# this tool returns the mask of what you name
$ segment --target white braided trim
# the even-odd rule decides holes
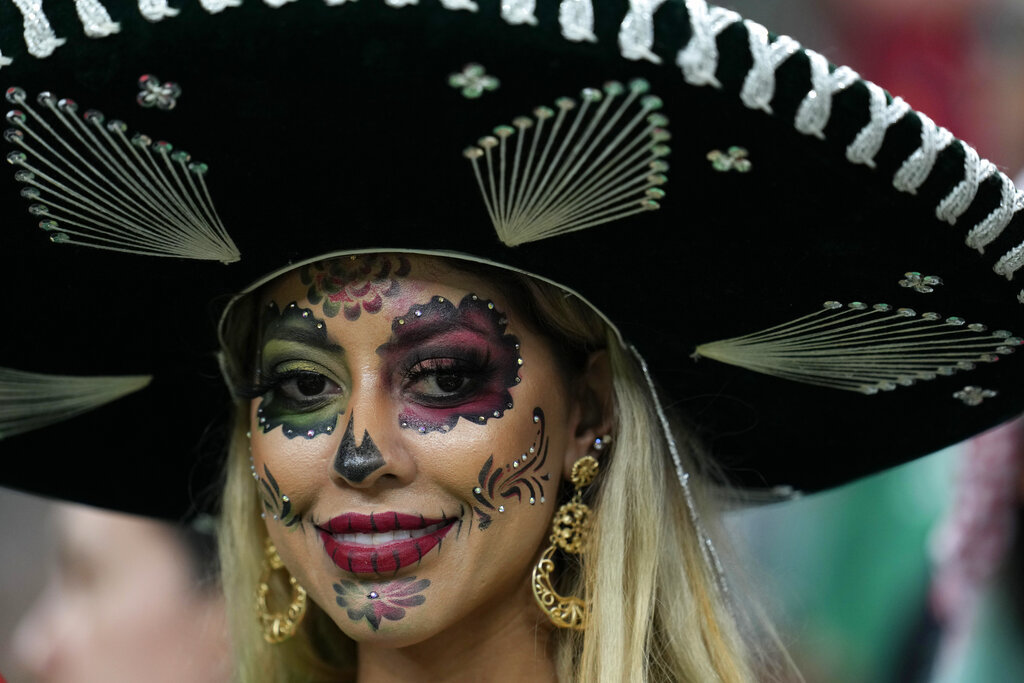
[[[559,9],[559,20],[563,37],[574,42],[586,41],[595,43],[597,39],[593,31],[594,25],[594,15],[591,0],[562,0]]]
[[[86,35],[92,38],[101,38],[120,31],[120,23],[112,21],[108,12],[98,0],[75,0],[76,10]]]
[[[740,96],[747,108],[770,112],[776,84],[775,71],[801,48],[794,39],[782,35],[769,43],[767,29],[730,10],[708,6],[705,0],[685,0],[692,35],[675,60],[688,85],[722,87],[716,76],[719,60],[716,38],[729,27],[742,20],[746,27],[753,64],[745,77]],[[936,207],[936,217],[954,225],[976,198],[980,184],[997,173],[1002,186],[1002,204],[969,230],[964,242],[979,251],[999,237],[1016,212],[1024,208],[1024,197],[1005,176],[969,146],[955,140],[949,131],[936,125],[926,115],[914,112],[921,122],[921,145],[901,165],[893,179],[894,188],[914,195],[934,170],[938,154],[955,142],[965,153],[964,178]],[[814,51],[805,50],[810,66],[811,87],[799,105],[793,125],[798,132],[822,138],[831,116],[833,97],[859,80],[856,72],[844,66],[831,71],[826,59]],[[909,105],[898,97],[890,101],[883,90],[873,83],[862,81],[868,91],[870,120],[847,148],[848,161],[873,167],[888,128],[911,112]],[[654,51],[654,14],[666,0],[630,0],[630,8],[619,27],[619,47],[623,58],[661,63]],[[56,36],[43,13],[41,0],[12,0],[24,17],[24,38],[30,54],[42,59],[66,41]],[[573,41],[596,41],[592,0],[560,0],[559,20],[564,38]],[[97,35],[118,30],[99,0],[75,0],[88,34]],[[501,0],[501,18],[509,24],[536,24],[536,0]],[[1009,278],[1024,265],[1023,244],[1005,253],[993,270]],[[137,0],[140,13],[151,22],[177,14],[164,0]],[[241,4],[241,0],[198,0],[204,10],[212,14]],[[446,9],[476,11],[478,5],[472,0],[437,0]],[[382,0],[391,7],[417,4],[419,0]],[[268,6],[279,7],[293,0],[263,0]],[[355,0],[323,0],[330,6]],[[0,55],[0,68],[12,62]]]
[[[716,7],[709,8],[703,0],[686,0],[686,7],[690,19],[692,35],[686,47],[677,54],[676,63],[682,70],[685,80],[692,85],[711,85],[717,88],[722,87],[715,75],[718,64],[718,53],[716,37],[728,27],[742,19],[736,12]]]
[[[621,25],[619,35],[620,52],[625,58],[633,60],[645,59],[656,64],[661,64],[661,59],[652,50],[654,39],[653,14],[666,0],[630,0],[630,10]]]
[[[449,10],[464,10],[472,12],[478,11],[478,5],[471,0],[440,0],[443,7]]]
[[[869,108],[870,120],[847,148],[847,158],[850,162],[875,167],[874,158],[880,150],[888,128],[904,117],[910,110],[909,105],[898,96],[888,103],[885,91],[873,83],[865,81],[869,94]]]
[[[240,6],[241,4],[241,0],[199,0],[202,8],[207,12],[211,14],[216,14],[221,12],[228,8]]]
[[[38,58],[48,57],[57,48],[65,43],[66,39],[57,37],[42,9],[42,0],[12,0],[23,16],[23,35],[29,54]]]
[[[954,138],[951,132],[944,128],[938,126],[925,114],[917,112],[921,127],[921,145],[911,156],[906,159],[894,176],[893,184],[896,189],[914,195],[931,173],[934,167],[938,154],[952,143]]]
[[[800,49],[800,44],[787,36],[779,36],[773,43],[769,43],[767,29],[759,24],[748,20],[744,22],[748,32],[748,36],[753,64],[746,77],[740,94],[741,100],[749,109],[760,109],[772,113],[770,104],[775,92],[775,71],[779,66]]]
[[[812,88],[804,98],[798,108],[794,122],[796,130],[802,133],[824,139],[824,130],[830,119],[834,94],[843,91],[859,79],[859,74],[848,67],[841,66],[830,72],[829,64],[826,58],[820,54],[811,50],[804,50],[809,60]]]
[[[153,22],[159,21],[165,18],[173,17],[177,15],[179,10],[168,7],[168,0],[138,0],[139,13],[148,21]]]
[[[535,7],[535,0],[501,0],[501,16],[507,23],[515,25],[522,24],[537,25],[537,20],[534,15]]]
[[[990,176],[997,172],[996,167],[989,161],[981,158],[974,148],[965,144],[961,144],[964,154],[964,179],[954,187],[952,191],[941,201],[936,209],[936,217],[952,225],[966,211],[977,194],[980,184]]]
[[[983,251],[985,247],[999,236],[1003,230],[1011,221],[1015,212],[1024,207],[1024,193],[1016,189],[1012,181],[1003,173],[996,171],[996,175],[1001,184],[1001,198],[1000,205],[970,231],[965,241],[968,247]],[[988,164],[990,168],[995,169],[994,165]]]
[[[1010,250],[1001,257],[994,268],[996,273],[1002,275],[1008,279],[1012,279],[1012,274],[1024,265],[1024,244],[1020,244]]]

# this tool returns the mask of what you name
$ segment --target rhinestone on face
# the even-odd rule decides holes
[[[499,506],[498,511],[499,513],[503,513],[505,510],[504,506]]]
[[[377,599],[379,598],[379,594],[375,591],[371,591],[367,596],[368,599]]]
[[[474,487],[473,492],[476,494],[480,494],[482,491],[481,487],[477,486],[479,487]]]

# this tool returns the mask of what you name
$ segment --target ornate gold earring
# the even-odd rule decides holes
[[[267,597],[270,591],[269,583],[272,572],[280,570],[287,571],[270,537],[265,540],[265,555],[263,569],[257,591],[256,608],[265,640],[270,643],[281,643],[294,635],[305,614],[307,595],[305,590],[289,573],[289,582],[292,592],[292,599],[285,612],[271,613],[268,608]]]
[[[591,509],[582,500],[582,490],[592,482],[598,471],[598,461],[592,456],[588,455],[577,460],[572,469],[571,480],[576,490],[571,500],[559,508],[553,519],[549,547],[545,550],[533,572],[532,583],[535,600],[556,627],[583,630],[586,624],[586,606],[584,601],[574,596],[561,596],[554,589],[551,582],[551,574],[554,569],[553,555],[558,548],[568,553],[579,554],[585,549],[590,526]]]

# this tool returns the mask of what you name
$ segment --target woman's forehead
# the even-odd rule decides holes
[[[261,290],[260,298],[263,303],[274,301],[280,304],[305,300],[322,307],[328,318],[343,312],[351,320],[357,306],[364,312],[391,303],[399,303],[413,294],[470,293],[503,300],[499,287],[485,275],[469,272],[452,260],[441,257],[415,254],[383,253],[338,256],[295,268],[268,282]]]

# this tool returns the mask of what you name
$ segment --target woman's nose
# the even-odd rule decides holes
[[[350,402],[346,427],[331,463],[332,476],[339,477],[351,486],[358,488],[370,488],[382,479],[404,480],[412,476],[414,465],[406,455],[396,432],[399,428],[397,416],[387,396],[372,390],[373,386],[366,384],[354,393]]]
[[[359,443],[357,445],[353,427],[355,419],[355,409],[350,412],[349,421],[333,460],[333,468],[335,472],[351,485],[361,485],[376,472],[388,465],[382,453],[367,430],[363,430]]]

